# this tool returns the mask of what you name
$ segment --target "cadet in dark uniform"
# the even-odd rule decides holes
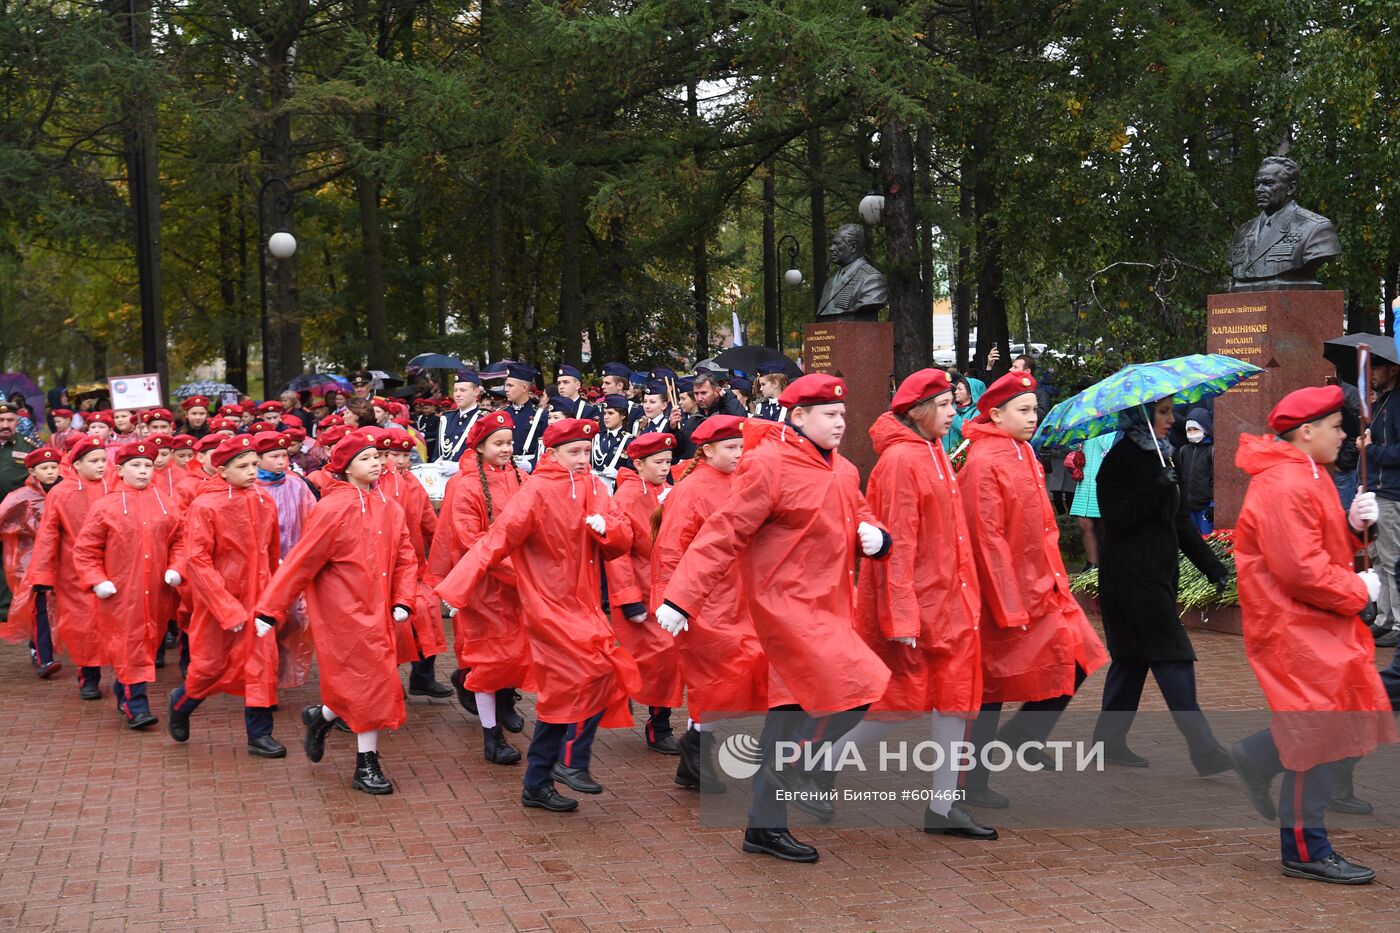
[[[630,392],[632,372],[627,364],[619,362],[610,362],[603,365],[600,384],[605,396],[619,396],[628,400],[628,407],[624,417],[624,425],[630,425],[643,415],[641,407],[631,402],[628,398]]]
[[[557,396],[573,403],[573,409],[566,417],[588,420],[599,420],[600,411],[581,396],[583,384],[582,375],[578,368],[568,365],[560,365],[556,375]]]
[[[547,423],[547,412],[537,405],[533,398],[534,380],[539,374],[537,370],[522,364],[510,364],[505,381],[506,409],[512,416],[515,422],[514,437],[514,456],[517,467],[527,472],[532,471],[537,460],[539,446]]]
[[[619,467],[631,467],[631,462],[626,456],[626,446],[633,436],[624,429],[629,403],[625,396],[609,395],[604,399],[603,414],[603,429],[593,439],[590,464],[592,471],[607,483],[610,489],[615,488]]]
[[[480,377],[474,372],[462,372],[457,375],[452,392],[452,397],[455,407],[439,416],[436,434],[430,441],[436,451],[430,450],[430,459],[455,462],[460,459],[467,436],[482,413],[479,402],[482,389]]]

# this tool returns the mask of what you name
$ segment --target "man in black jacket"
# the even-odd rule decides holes
[[[1383,646],[1395,646],[1397,623],[1400,619],[1400,596],[1395,577],[1396,562],[1400,557],[1400,392],[1396,391],[1400,376],[1400,366],[1373,354],[1370,367],[1370,383],[1377,396],[1372,406],[1370,427],[1355,443],[1366,446],[1367,468],[1367,488],[1376,494],[1380,511],[1377,523],[1375,568],[1381,580],[1378,614],[1372,629],[1378,636],[1377,643]]]
[[[1175,457],[1181,488],[1192,523],[1203,536],[1210,534],[1213,529],[1213,421],[1208,411],[1200,406],[1191,409],[1185,423],[1186,443],[1177,448]]]

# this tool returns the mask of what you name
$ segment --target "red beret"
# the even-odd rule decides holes
[[[1306,423],[1318,420],[1342,410],[1344,403],[1343,390],[1338,386],[1324,386],[1299,389],[1286,395],[1268,414],[1268,425],[1275,434],[1282,435]]]
[[[173,415],[167,409],[161,408],[155,408],[141,412],[139,416],[141,423],[145,424],[155,420],[173,421]]]
[[[68,433],[63,442],[66,450],[71,451],[88,437],[84,432],[74,431]]]
[[[217,414],[222,417],[231,417],[236,418],[241,416],[243,412],[242,406],[235,404],[230,404],[222,407],[218,410]]]
[[[51,411],[51,414],[55,417],[66,417],[71,419],[73,415],[73,411],[65,408],[56,408]]]
[[[277,427],[266,421],[257,420],[251,423],[247,426],[248,433],[255,434],[265,432],[276,431]]]
[[[1032,374],[1024,372],[1009,372],[990,385],[977,402],[979,414],[974,420],[986,424],[990,419],[989,413],[991,409],[1003,407],[1013,399],[1021,395],[1035,392],[1038,384]]]
[[[786,387],[779,398],[779,405],[788,408],[824,404],[845,403],[847,395],[847,388],[843,380],[837,377],[821,373],[816,373],[803,376],[795,380]]]
[[[626,449],[626,455],[634,461],[646,458],[665,451],[674,451],[677,446],[676,436],[666,432],[651,432],[637,437],[630,441]]]
[[[58,463],[62,457],[59,450],[53,447],[40,447],[28,453],[24,459],[24,465],[28,470],[44,463]]]
[[[233,419],[224,417],[216,417],[209,422],[210,431],[219,432],[223,431],[236,432],[239,426],[237,422]]]
[[[299,416],[284,414],[280,420],[280,423],[285,426],[292,427],[302,427],[304,423]]]
[[[343,473],[353,459],[365,450],[377,448],[378,433],[377,429],[355,429],[338,442],[332,451],[326,468],[335,473]]]
[[[257,412],[261,413],[280,412],[284,410],[281,401],[273,401],[269,400],[261,403],[257,406]]]
[[[187,434],[174,435],[171,439],[171,445],[173,449],[178,450],[184,449],[193,450],[195,445],[195,438]]]
[[[275,431],[265,431],[254,434],[252,438],[253,449],[259,454],[263,454],[280,450],[288,450],[291,446],[291,439],[286,433]]]
[[[545,447],[552,448],[577,441],[590,440],[597,435],[599,429],[596,422],[582,419],[565,418],[549,426],[543,434],[543,443]]]
[[[923,402],[953,390],[945,371],[935,368],[928,368],[917,371],[906,378],[900,385],[891,402],[891,411],[897,415],[904,415]]]
[[[317,440],[320,445],[327,448],[332,448],[337,444],[349,433],[350,429],[341,423],[324,428],[317,436]]]
[[[411,435],[404,431],[381,429],[378,434],[376,445],[380,450],[405,452],[412,450],[414,445]]]
[[[299,447],[308,435],[304,429],[296,427],[292,427],[285,432],[292,440],[292,444],[289,450],[296,447]]]
[[[344,424],[344,420],[341,416],[332,414],[321,418],[317,423],[319,428],[325,428],[335,426],[339,426]]]
[[[110,410],[104,410],[88,413],[85,417],[86,421],[90,423],[103,423],[110,427],[114,426],[114,417]]]
[[[152,434],[143,439],[158,450],[165,449],[173,448],[173,440],[172,436],[163,434]]]
[[[101,439],[84,435],[77,435],[78,439],[76,443],[72,444],[69,449],[70,457],[70,462],[75,462],[93,451],[105,451],[106,446]]]
[[[410,423],[409,417],[405,415],[397,415],[391,418],[392,423],[399,425],[399,426],[407,428]]]
[[[196,408],[208,408],[210,402],[209,398],[201,395],[197,395],[186,399],[181,404],[182,408],[186,411]]]
[[[212,432],[195,442],[194,448],[197,453],[200,453],[214,449],[228,437],[218,432]]]
[[[514,419],[508,412],[498,411],[481,415],[474,424],[466,439],[465,446],[470,449],[475,449],[491,435],[500,430],[514,431]]]
[[[119,466],[131,460],[141,458],[154,460],[158,447],[146,440],[127,443],[119,448],[114,462]]]
[[[744,418],[738,416],[724,415],[716,415],[705,419],[692,433],[691,440],[696,448],[705,444],[742,437],[743,433]]]
[[[215,449],[210,459],[213,466],[218,467],[226,465],[234,458],[244,453],[257,451],[254,445],[254,437],[247,434],[224,438]]]

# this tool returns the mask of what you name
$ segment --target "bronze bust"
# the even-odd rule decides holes
[[[859,225],[845,224],[835,231],[829,252],[830,260],[839,267],[825,284],[817,311],[820,320],[877,321],[879,310],[888,300],[886,280],[881,272],[864,259],[865,237],[864,231]]]
[[[1231,245],[1232,291],[1318,286],[1315,273],[1324,263],[1339,256],[1341,251],[1335,227],[1327,218],[1302,208],[1295,202],[1301,174],[1297,163],[1285,157],[1269,156],[1262,161],[1254,182],[1255,197],[1262,213],[1236,230]]]

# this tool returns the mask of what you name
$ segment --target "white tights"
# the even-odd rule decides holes
[[[378,729],[366,732],[356,733],[357,749],[359,753],[372,752],[377,752]],[[339,717],[327,706],[322,705],[321,714],[326,721],[333,721]]]
[[[928,808],[939,815],[946,815],[953,801],[953,794],[957,787],[958,775],[952,768],[951,743],[963,740],[966,733],[967,721],[959,717],[943,715],[934,710],[931,714],[930,739],[944,750],[942,766],[931,773],[933,795]],[[901,723],[884,720],[864,719],[836,742],[833,748],[832,761],[839,761],[842,753],[848,745],[872,745],[898,728]]]
[[[479,718],[483,730],[493,729],[497,724],[497,712],[496,697],[494,692],[474,692]]]

